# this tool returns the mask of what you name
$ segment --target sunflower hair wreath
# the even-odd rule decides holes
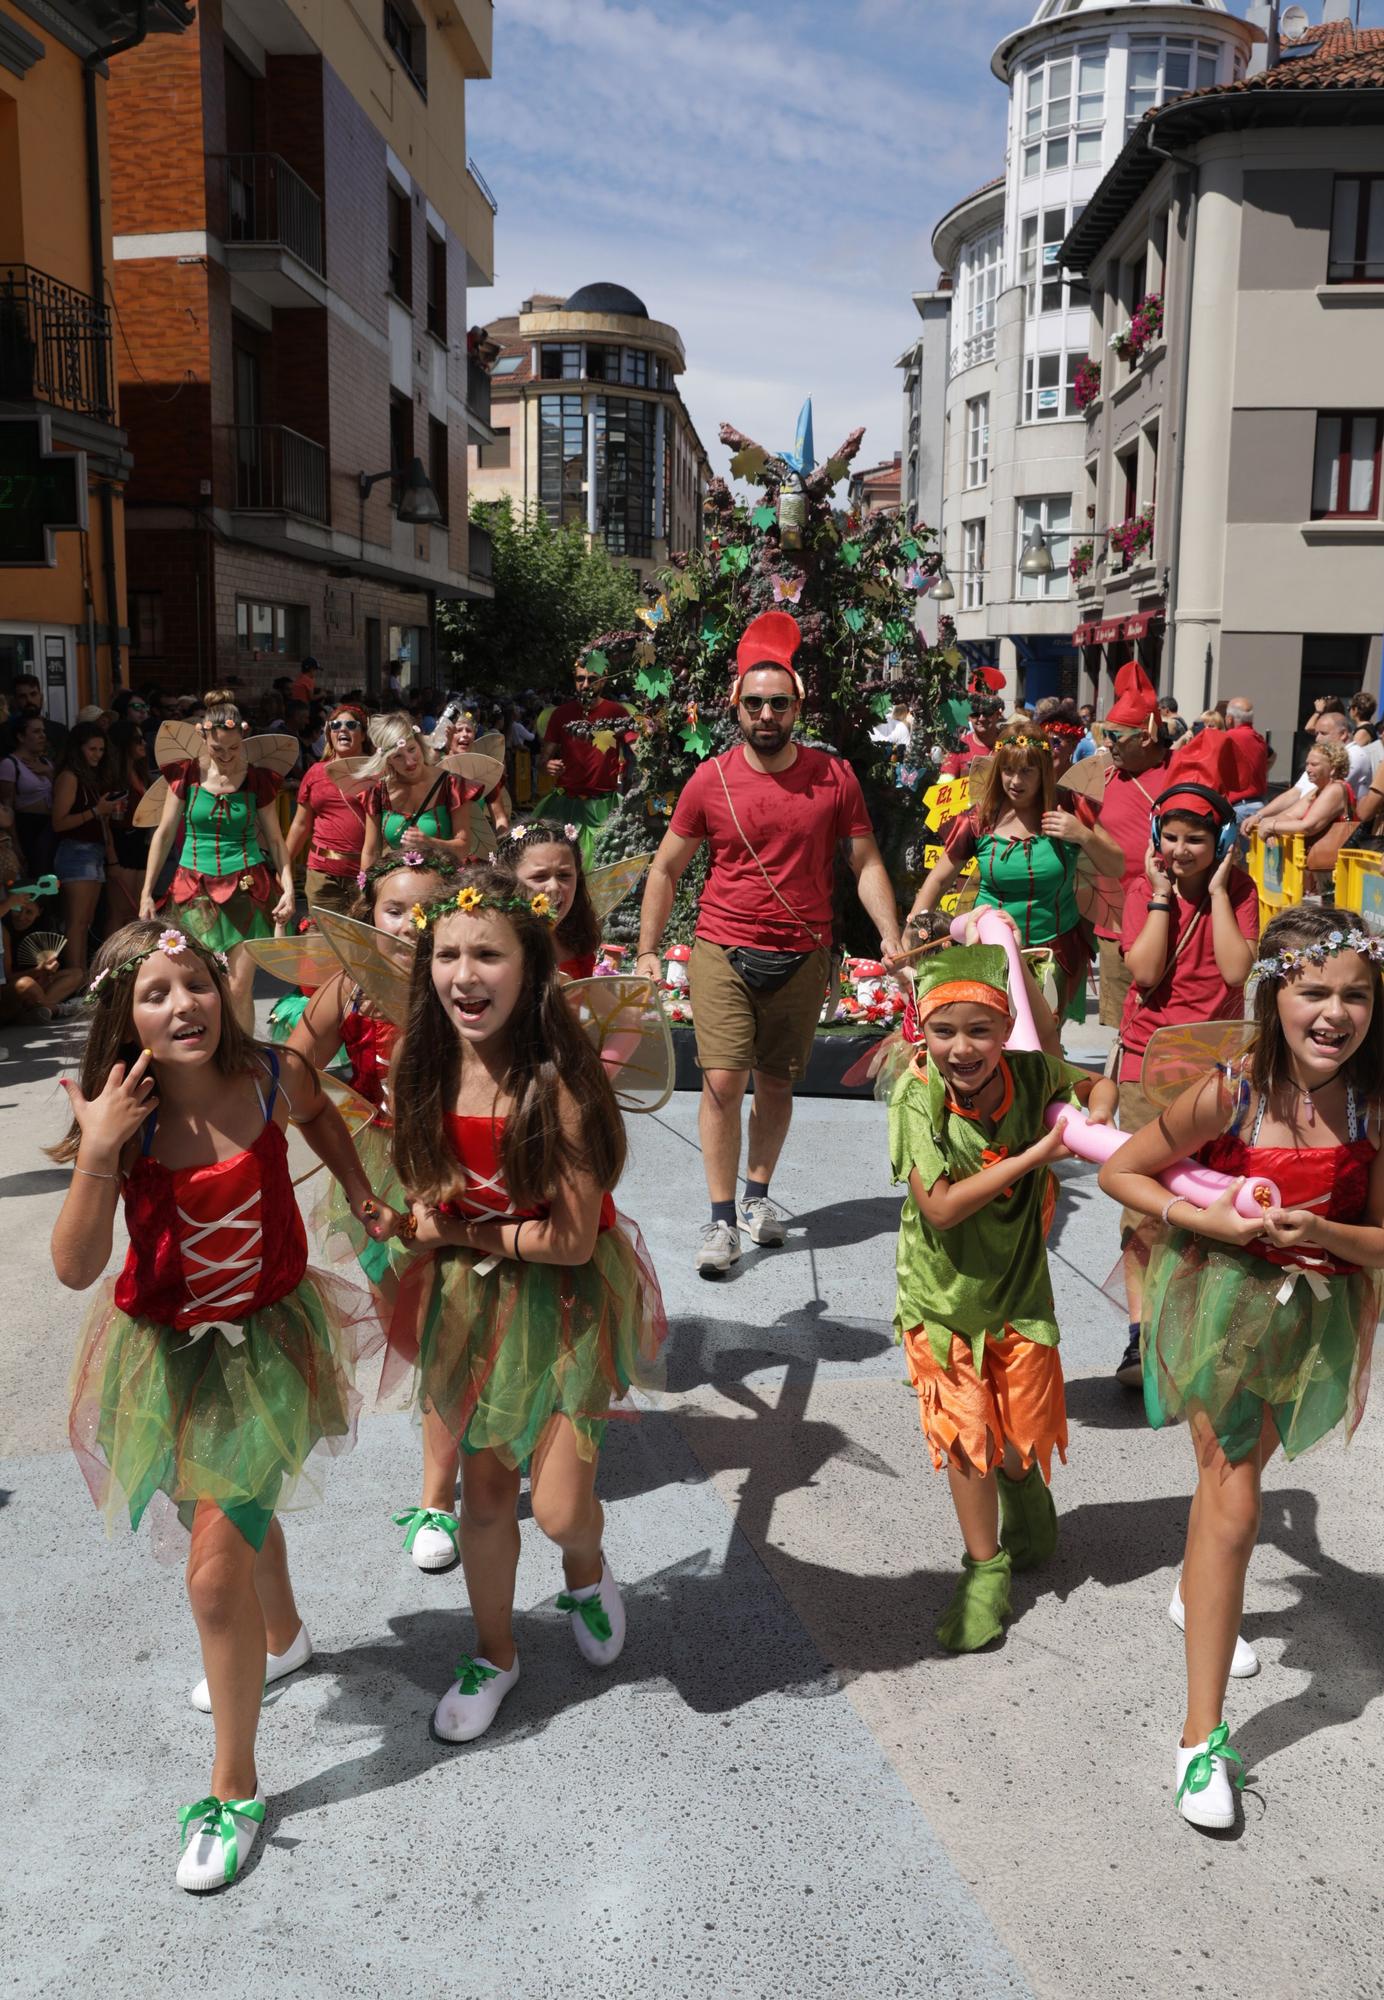
[[[473,915],[485,910],[494,910],[504,914],[528,914],[554,925],[558,920],[551,899],[542,892],[529,896],[501,896],[484,890],[474,884],[468,884],[446,899],[426,905],[416,902],[411,909],[412,922],[419,933],[425,932],[442,919],[460,913]]]

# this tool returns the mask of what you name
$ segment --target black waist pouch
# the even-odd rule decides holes
[[[727,949],[726,958],[750,991],[769,993],[777,991],[788,982],[812,954],[775,951],[742,946]]]

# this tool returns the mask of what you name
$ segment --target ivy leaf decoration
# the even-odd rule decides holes
[[[777,517],[775,508],[767,502],[757,506],[750,515],[750,521],[757,530],[766,531],[775,526]]]
[[[827,461],[825,469],[828,486],[833,487],[845,477],[848,470],[848,462],[840,457],[835,457]]]
[[[853,633],[858,634],[863,630],[867,622],[868,613],[860,607],[851,606],[845,608],[842,615],[846,624]]]
[[[730,460],[730,470],[733,477],[749,481],[757,479],[767,461],[767,455],[762,447],[755,445],[748,445],[735,453]]]
[[[704,759],[712,747],[712,734],[702,723],[683,727],[680,734],[684,749],[690,754]]]
[[[590,671],[594,674],[605,674],[609,669],[609,660],[607,654],[601,649],[597,648],[588,653],[586,663]]]
[[[721,556],[720,567],[721,575],[742,575],[750,563],[751,551],[747,545],[737,545],[724,550]]]
[[[892,702],[890,696],[886,694],[880,694],[873,699],[872,706],[872,713],[880,720],[886,719],[892,712]]]
[[[860,562],[863,550],[860,543],[855,541],[844,541],[841,546],[840,552],[841,560],[853,569]]]
[[[719,622],[713,618],[708,618],[701,627],[700,636],[702,643],[710,649],[714,650],[722,635]]]
[[[942,656],[946,666],[954,670],[959,669],[963,664],[963,656],[957,648],[953,647]]]
[[[655,641],[650,633],[641,638],[636,644],[634,651],[634,663],[641,667],[649,667],[655,663],[657,652]]]
[[[903,643],[909,629],[906,623],[896,620],[891,620],[886,622],[884,629],[886,640],[893,646],[897,646]]]
[[[641,667],[640,671],[636,674],[634,684],[637,691],[651,700],[661,700],[669,694],[673,685],[673,676],[667,668],[655,668]]]
[[[941,703],[941,712],[949,728],[954,732],[964,731],[971,721],[969,704],[967,700],[957,697],[948,697]]]
[[[899,549],[902,556],[909,562],[916,562],[921,554],[919,544],[911,536],[900,541]]]

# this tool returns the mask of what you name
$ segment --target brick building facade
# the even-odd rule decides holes
[[[465,157],[464,83],[489,73],[490,8],[476,0],[428,9],[385,7],[378,36],[356,10],[327,10],[313,41],[288,0],[203,0],[194,32],[139,52],[111,90],[110,113],[121,395],[135,466],[126,501],[132,677],[179,689],[211,686],[233,673],[255,690],[311,652],[325,687],[378,686],[391,659],[405,660],[404,682],[432,679],[432,619],[438,600],[488,593],[488,544],[467,526],[467,443],[488,441],[486,376],[467,352],[467,286],[491,281],[493,206]],[[359,478],[406,466],[420,458],[443,509],[440,525],[400,523],[388,477],[362,499]]]

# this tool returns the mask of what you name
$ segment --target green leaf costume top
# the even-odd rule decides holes
[[[985,1337],[1003,1337],[1006,1328],[1039,1344],[1056,1346],[1059,1338],[1044,1239],[1053,1197],[1049,1170],[1026,1173],[1008,1191],[953,1228],[939,1231],[926,1222],[910,1192],[903,1204],[897,1250],[896,1334],[923,1324],[938,1365],[947,1367],[954,1334],[970,1340],[977,1374],[981,1372]],[[1075,1088],[1085,1074],[1060,1059],[1037,1052],[1010,1052],[1001,1059],[1009,1080],[993,1131],[949,1104],[940,1075],[922,1069],[922,1050],[892,1092],[889,1116],[891,1172],[898,1184],[916,1170],[928,1190],[942,1177],[955,1184],[1002,1158],[1022,1152],[1044,1134],[1043,1111],[1056,1099],[1076,1104]]]

